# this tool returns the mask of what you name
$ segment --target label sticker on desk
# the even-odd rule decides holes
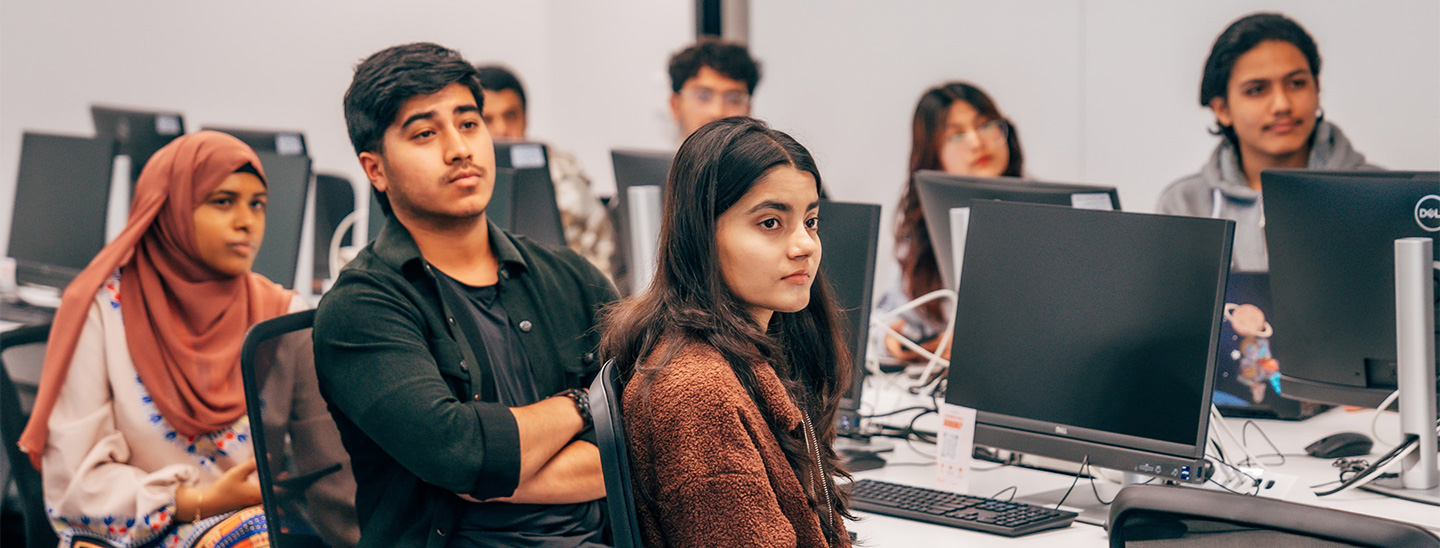
[[[976,413],[975,409],[945,403],[940,406],[941,425],[938,431],[937,472],[937,483],[941,489],[963,494],[969,492],[969,482],[974,444]]]

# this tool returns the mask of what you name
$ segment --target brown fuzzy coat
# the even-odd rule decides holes
[[[647,546],[827,546],[816,513],[810,508],[806,494],[762,415],[719,352],[706,344],[690,344],[660,370],[645,395],[640,382],[630,382],[623,395],[624,419],[629,436],[640,527]],[[790,399],[773,369],[763,364],[755,368],[760,395],[777,415],[777,424],[800,439],[804,438],[800,410]],[[844,539],[843,521],[837,513],[834,518]],[[657,364],[647,363],[638,376]]]

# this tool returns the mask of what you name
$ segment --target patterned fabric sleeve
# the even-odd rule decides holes
[[[176,488],[193,480],[199,471],[193,466],[178,463],[148,472],[127,464],[131,457],[131,447],[116,427],[107,367],[101,314],[106,312],[98,301],[91,309],[77,347],[72,367],[58,398],[50,423],[51,432],[43,461],[44,487],[48,513],[53,525],[66,541],[76,534],[100,537],[118,546],[139,546],[170,532],[173,521]]]

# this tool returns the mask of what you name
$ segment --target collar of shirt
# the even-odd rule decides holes
[[[418,275],[423,269],[423,257],[409,231],[391,214],[386,219],[374,243],[373,250],[377,257],[391,267],[407,275]],[[491,247],[501,267],[500,274],[504,277],[516,277],[529,271],[529,265],[517,248],[512,236],[487,220]]]

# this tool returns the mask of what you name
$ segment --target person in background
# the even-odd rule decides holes
[[[682,141],[700,127],[712,121],[731,116],[748,116],[751,111],[751,101],[761,75],[759,63],[753,59],[745,46],[713,38],[703,38],[694,44],[676,53],[671,57],[668,69],[673,93],[670,99],[670,110],[679,127],[679,136]]]
[[[1336,170],[1374,170],[1335,123],[1325,120],[1319,97],[1321,60],[1315,41],[1298,23],[1279,13],[1255,13],[1235,21],[1222,32],[1213,45],[1202,74],[1199,103],[1213,112],[1217,124],[1213,132],[1223,137],[1199,172],[1174,181],[1162,193],[1157,207],[1158,213],[1230,219],[1236,221],[1232,269],[1243,271],[1268,271],[1268,254],[1265,242],[1261,173],[1269,168],[1294,168]]]
[[[835,415],[852,371],[838,306],[819,267],[822,248],[818,237],[820,176],[810,153],[792,138],[750,117],[730,117],[702,126],[680,147],[669,177],[654,281],[640,294],[607,310],[603,325],[602,355],[616,363],[627,382],[622,396],[641,531],[648,546],[849,546],[843,519],[849,517],[845,493],[837,488],[835,477],[849,478],[838,466],[832,444],[836,436]]]
[[[981,177],[1023,177],[1024,157],[1017,132],[990,97],[975,85],[964,82],[950,82],[929,89],[921,95],[912,119],[912,139],[907,184],[899,203],[895,236],[895,252],[901,268],[901,276],[881,297],[876,307],[877,314],[892,311],[914,299],[946,286],[941,277],[914,179],[915,172],[926,170]],[[932,302],[902,314],[890,327],[932,352],[937,348],[947,320],[941,301]],[[893,358],[916,362],[921,356],[904,347],[894,337],[886,336],[884,346]],[[948,348],[941,353],[948,357]]]
[[[567,243],[570,248],[583,256],[610,278],[615,274],[612,260],[616,246],[614,228],[605,206],[592,191],[590,180],[581,169],[577,157],[552,145],[547,147],[550,171]],[[521,141],[527,139],[528,119],[528,107],[524,87],[514,73],[505,67],[494,65],[477,66],[485,97],[484,110],[482,116],[492,137],[501,140]]]
[[[177,138],[158,151],[147,163],[138,180],[126,226],[66,289],[50,334],[38,397],[20,444],[43,475],[47,510],[64,546],[95,538],[115,546],[205,547],[216,546],[269,546],[263,511],[239,362],[244,334],[255,323],[303,308],[304,302],[251,269],[264,235],[267,189],[262,166],[253,151],[238,139],[221,133],[204,131]]]

